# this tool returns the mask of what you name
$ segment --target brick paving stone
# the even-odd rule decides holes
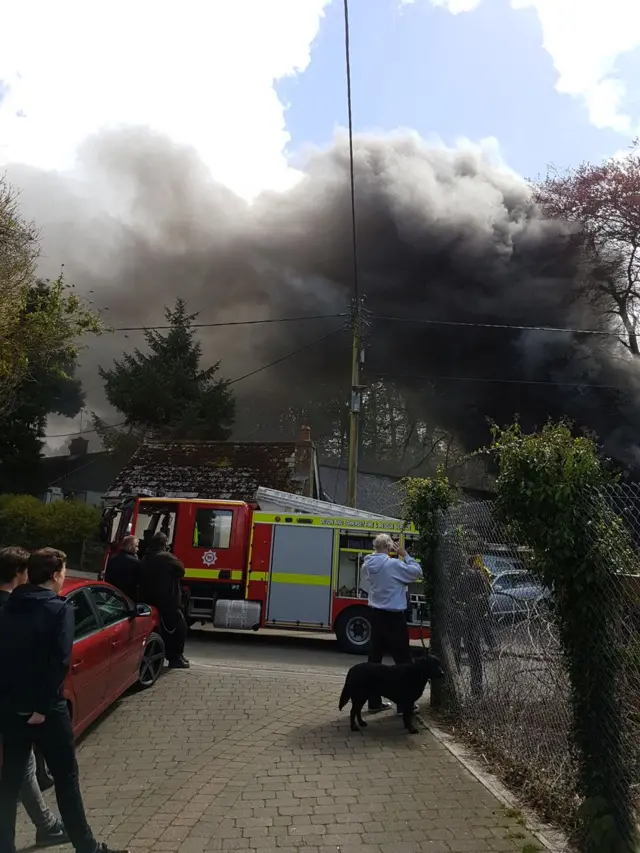
[[[195,666],[190,670],[165,672],[153,690],[125,696],[82,741],[77,751],[88,818],[100,840],[141,853],[208,853],[212,851],[300,851],[310,853],[517,853],[537,847],[534,840],[485,788],[428,732],[409,737],[393,713],[373,718],[365,734],[350,733],[347,716],[336,709],[341,684],[336,679],[311,677],[303,671],[259,672]],[[20,849],[32,844],[34,832],[21,812],[17,840]]]

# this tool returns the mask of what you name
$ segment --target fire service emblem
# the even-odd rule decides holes
[[[208,550],[203,554],[202,561],[206,567],[210,567],[215,565],[217,560],[217,554],[212,550]]]

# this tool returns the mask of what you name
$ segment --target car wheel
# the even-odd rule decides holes
[[[45,791],[53,787],[54,781],[49,771],[48,767],[44,758],[40,751],[36,747],[35,751],[36,765],[36,778],[41,791]]]
[[[365,655],[369,653],[372,628],[368,609],[364,607],[351,607],[340,615],[336,624],[336,636],[341,649],[347,653],[357,655]]]
[[[147,689],[151,687],[156,683],[164,665],[165,653],[165,645],[163,639],[158,633],[152,632],[149,636],[145,646],[140,664],[138,680],[138,685],[140,689]]]

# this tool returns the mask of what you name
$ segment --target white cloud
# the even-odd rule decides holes
[[[173,0],[92,0],[22,0],[8,5],[3,13],[3,43],[0,55],[0,79],[10,88],[0,104],[0,163],[19,162],[47,169],[65,170],[73,166],[78,145],[90,134],[101,129],[143,124],[197,149],[215,177],[248,199],[264,188],[281,189],[291,184],[298,174],[288,166],[284,151],[289,138],[284,121],[284,108],[274,89],[274,81],[305,69],[310,60],[310,46],[317,33],[326,0],[188,0],[179,5]]]
[[[472,11],[479,6],[482,0],[429,0],[433,6],[444,8],[452,14],[457,14]],[[412,5],[418,0],[399,0],[400,7]]]
[[[542,29],[544,46],[552,58],[558,74],[557,91],[585,100],[591,123],[600,128],[611,128],[624,135],[632,135],[638,131],[640,116],[629,116],[624,112],[625,83],[618,75],[617,62],[620,57],[640,46],[640,3],[635,0],[538,0],[510,0],[513,9],[533,8],[537,13]],[[432,5],[445,8],[453,14],[472,11],[479,6],[482,0],[430,0]],[[403,5],[408,0],[400,0]]]

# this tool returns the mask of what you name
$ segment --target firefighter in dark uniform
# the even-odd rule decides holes
[[[161,622],[161,631],[165,644],[165,654],[171,668],[189,668],[189,663],[183,654],[187,632],[187,626],[182,608],[183,604],[182,581],[186,572],[183,563],[168,550],[168,539],[165,533],[156,533],[150,539],[146,553],[141,562],[140,573],[139,600],[155,606],[159,611]]]

